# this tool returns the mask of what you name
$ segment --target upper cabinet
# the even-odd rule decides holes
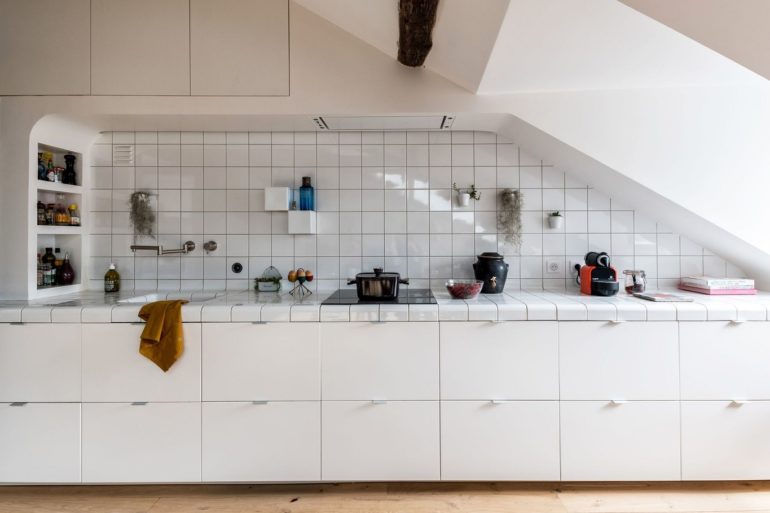
[[[90,90],[89,59],[89,0],[0,0],[0,95],[88,95]]]
[[[92,24],[92,95],[190,95],[190,45],[189,0],[91,0]]]
[[[248,95],[289,95],[289,13],[288,0],[190,0],[191,95],[235,96]]]

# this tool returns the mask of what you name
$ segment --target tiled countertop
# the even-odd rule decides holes
[[[694,298],[692,303],[656,303],[630,297],[623,293],[609,298],[583,296],[576,292],[532,290],[507,292],[501,295],[482,295],[470,301],[452,299],[445,290],[434,290],[438,305],[400,305],[390,304],[352,305],[320,305],[331,292],[318,292],[301,300],[295,299],[287,293],[221,292],[123,292],[118,295],[107,295],[95,290],[37,301],[0,301],[0,323],[20,322],[31,323],[122,323],[141,322],[137,315],[143,303],[159,299],[185,298],[191,302],[183,306],[184,322],[314,322],[497,321],[551,320],[570,321],[600,320],[609,321],[770,321],[770,293],[761,293],[755,296],[706,296],[675,291]]]

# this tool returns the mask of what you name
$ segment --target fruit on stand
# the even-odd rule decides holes
[[[299,267],[296,271],[297,279],[300,283],[304,283],[306,280],[306,273],[304,269],[300,268]]]
[[[289,282],[293,282],[292,283],[297,281],[297,272],[294,270],[290,270],[288,273],[287,278]]]
[[[314,278],[312,271],[308,270],[306,271],[305,272],[305,278],[307,282],[312,282]]]

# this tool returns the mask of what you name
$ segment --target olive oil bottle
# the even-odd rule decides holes
[[[106,293],[118,292],[120,289],[120,275],[116,268],[115,263],[110,263],[109,268],[104,277],[104,289]]]

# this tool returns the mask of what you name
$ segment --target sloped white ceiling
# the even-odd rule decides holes
[[[433,48],[424,66],[472,92],[476,92],[480,83],[510,0],[440,0],[433,36]],[[298,4],[308,9],[395,59],[398,51],[398,0],[293,0]]]
[[[764,0],[619,0],[625,4],[716,51],[766,78],[770,78],[770,31],[767,24],[770,19],[770,1]]]
[[[527,91],[584,90],[747,84],[757,83],[761,78],[736,63],[615,0],[511,0],[478,92],[482,94],[497,94]]]

